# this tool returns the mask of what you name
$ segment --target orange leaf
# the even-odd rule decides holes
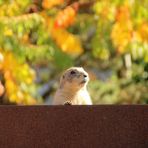
[[[52,8],[52,7],[63,3],[65,1],[63,0],[43,0],[42,4],[43,8],[48,9]]]

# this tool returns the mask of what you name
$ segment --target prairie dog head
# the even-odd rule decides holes
[[[72,67],[68,69],[63,73],[62,77],[61,75],[60,84],[60,88],[74,89],[78,90],[86,86],[89,80],[89,76],[87,72],[81,67]]]

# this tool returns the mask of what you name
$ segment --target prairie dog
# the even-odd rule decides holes
[[[62,105],[66,104],[77,105],[92,105],[92,101],[91,100],[88,92],[86,87],[89,80],[89,77],[87,72],[81,67],[72,67],[68,69],[63,73],[63,74],[60,79],[60,83],[59,87],[56,92],[53,101],[53,105]]]
[[[2,84],[0,80],[0,96],[2,96],[5,90],[3,85]]]

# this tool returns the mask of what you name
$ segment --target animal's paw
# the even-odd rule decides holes
[[[72,102],[68,101],[67,101],[63,104],[66,105],[72,105]]]

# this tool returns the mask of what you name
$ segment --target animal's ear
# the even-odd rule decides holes
[[[61,89],[64,85],[65,81],[65,75],[63,74],[60,79],[60,87]]]

